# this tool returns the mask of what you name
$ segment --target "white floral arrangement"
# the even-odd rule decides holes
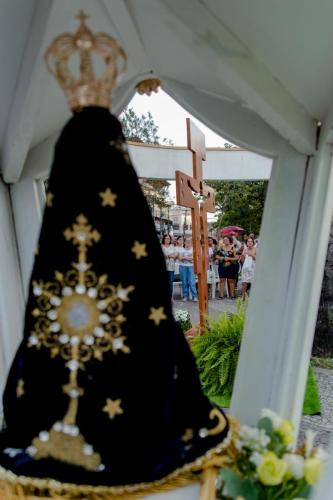
[[[179,322],[181,326],[184,333],[189,330],[191,329],[192,325],[189,312],[182,310],[178,309],[173,311],[174,319],[178,322]]]
[[[309,497],[314,484],[318,481],[329,455],[321,448],[313,448],[315,432],[307,430],[305,442],[294,452],[295,437],[292,423],[270,410],[263,409],[261,418],[256,427],[241,426],[233,447],[230,451],[230,468],[222,469],[219,475],[217,486],[217,499],[267,500],[298,500]]]

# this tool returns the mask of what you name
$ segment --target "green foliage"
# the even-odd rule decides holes
[[[245,308],[240,300],[237,304],[237,310],[235,314],[225,313],[220,316],[217,320],[210,320],[209,325],[203,336],[193,338],[192,343],[192,350],[195,356],[204,392],[213,401],[220,406],[225,407],[229,407],[238,360],[239,352],[245,320]],[[320,399],[316,379],[312,368],[310,365],[304,401],[303,413],[311,415],[320,413],[321,409]],[[264,425],[265,421],[259,425]]]
[[[169,187],[170,185],[168,181],[161,179],[148,179],[140,179],[141,187],[144,193],[152,212],[154,212],[154,208],[158,207],[160,211],[160,215],[162,218],[162,210],[171,204],[169,200]]]
[[[258,493],[253,482],[249,479],[243,479],[238,475],[229,469],[226,468],[221,470],[218,477],[217,490],[217,498],[221,499],[230,498],[243,498],[247,500],[258,500]],[[223,489],[223,484],[225,486]]]
[[[219,316],[218,320],[210,320],[207,330],[202,336],[193,338],[192,348],[197,364],[204,392],[209,396],[220,395],[231,395],[237,365],[240,346],[245,319],[245,309],[240,300],[237,304],[237,310],[235,314],[225,313]]]
[[[233,145],[232,143],[226,142],[224,144],[224,148],[227,149],[238,149],[238,146]]]
[[[120,121],[122,125],[123,132],[126,140],[140,143],[155,144],[172,144],[172,141],[159,137],[158,132],[159,127],[155,123],[153,117],[149,111],[146,115],[139,115],[131,108],[126,108],[120,116]],[[170,204],[168,200],[169,194],[169,182],[162,179],[141,179],[140,181],[142,189],[145,195],[153,214],[157,206],[160,211],[160,217],[162,217],[162,210]]]
[[[333,358],[326,358],[316,357],[312,357],[311,360],[311,365],[314,367],[316,367],[328,369],[333,369]]]
[[[126,108],[120,116],[120,120],[125,138],[129,141],[152,144],[172,144],[172,141],[165,138],[161,139],[158,134],[159,127],[155,123],[152,114],[149,112],[145,115],[138,116],[132,108]]]
[[[230,225],[236,225],[242,227],[247,231],[259,234],[264,205],[268,183],[267,181],[251,181],[247,182],[237,181],[208,181],[208,184],[216,190],[216,206],[218,219],[214,227],[219,228]]]
[[[319,394],[318,389],[318,385],[316,379],[315,374],[311,365],[310,366],[308,372],[308,376],[307,381],[304,402],[303,409],[303,413],[310,415],[320,414],[321,410],[321,403]]]

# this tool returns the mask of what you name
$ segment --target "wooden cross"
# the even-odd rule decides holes
[[[199,310],[200,314],[200,326],[201,330],[206,326],[208,310],[208,289],[207,280],[208,258],[208,249],[207,212],[215,212],[215,195],[214,190],[203,183],[203,176],[202,161],[206,159],[205,138],[204,134],[200,131],[189,118],[186,119],[187,131],[188,149],[192,151],[193,171],[193,178],[180,171],[176,171],[176,192],[177,204],[182,206],[191,208],[192,222],[192,231],[194,262],[194,270],[198,277]],[[198,195],[196,198],[193,193]]]

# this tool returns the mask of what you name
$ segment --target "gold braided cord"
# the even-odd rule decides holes
[[[192,484],[198,483],[199,479],[196,474],[189,474],[176,478],[168,483],[156,485],[153,482],[150,488],[143,490],[131,493],[90,492],[84,493],[81,488],[77,488],[73,484],[70,491],[67,489],[61,492],[49,489],[45,495],[38,487],[35,492],[33,487],[29,488],[30,492],[28,493],[26,486],[7,484],[0,481],[0,496],[1,500],[77,500],[134,500],[139,499],[147,495],[167,492],[179,488],[188,486]]]
[[[154,482],[120,486],[97,486],[62,483],[52,479],[44,479],[22,476],[18,476],[10,471],[0,467],[0,500],[46,500],[50,499],[63,500],[134,500],[153,493],[160,493],[199,482],[201,477],[197,474],[212,467],[221,468],[229,463],[228,449],[232,442],[239,425],[236,420],[228,416],[230,428],[226,439],[218,446],[210,450],[196,460],[177,469],[163,479]]]

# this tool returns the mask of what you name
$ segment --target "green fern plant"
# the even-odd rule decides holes
[[[203,335],[199,337],[195,337],[192,342],[192,348],[197,364],[204,392],[208,396],[212,397],[218,395],[231,395],[234,381],[245,318],[245,306],[239,301],[237,305],[236,313],[232,314],[228,313],[224,313],[214,320],[210,320],[207,328]]]

